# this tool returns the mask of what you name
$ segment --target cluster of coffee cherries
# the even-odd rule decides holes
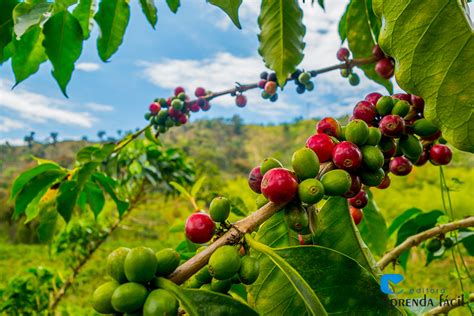
[[[343,47],[337,51],[336,56],[338,60],[346,63],[347,67],[340,70],[341,76],[345,78],[348,78],[349,83],[353,86],[357,86],[360,82],[360,78],[357,74],[352,71],[352,67],[349,66],[350,51],[347,48]]]
[[[136,314],[148,316],[157,315],[178,315],[179,304],[175,297],[166,290],[159,288],[156,283],[156,277],[165,277],[174,271],[180,263],[180,255],[174,250],[170,248],[163,249],[155,253],[152,249],[145,247],[138,247],[132,249],[121,247],[109,254],[107,261],[107,273],[112,280],[103,284],[96,289],[93,295],[92,307],[99,313],[104,314]]]
[[[277,91],[278,86],[276,73],[273,72],[269,73],[265,71],[260,74],[260,79],[258,83],[258,87],[262,90],[261,95],[263,99],[267,99],[271,101],[271,102],[275,102],[278,100],[278,96]]]
[[[429,252],[434,253],[438,251],[443,247],[444,245],[445,249],[449,249],[454,246],[455,243],[453,239],[449,237],[440,236],[440,238],[434,238],[425,243],[426,250]]]

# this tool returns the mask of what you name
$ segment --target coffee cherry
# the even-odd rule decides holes
[[[344,193],[344,197],[349,198],[351,198],[355,196],[361,189],[362,185],[360,179],[357,175],[351,174],[351,185],[348,191]]]
[[[424,101],[422,97],[418,96],[412,94],[411,96],[410,94],[410,102],[417,111],[422,112],[424,109]]]
[[[178,315],[179,304],[175,297],[174,297],[167,291],[163,289],[157,289],[150,292],[143,306],[143,316],[162,315]]]
[[[309,220],[308,215],[306,211],[301,204],[293,204],[293,203],[285,207],[285,220],[289,228],[296,232],[301,234],[305,234],[310,233],[309,228]]]
[[[171,103],[171,107],[176,111],[180,111],[182,110],[184,105],[183,101],[182,101],[179,99],[173,99]]]
[[[433,142],[441,137],[442,134],[440,130],[439,129],[436,133],[430,136],[422,137],[422,140],[429,141]]]
[[[126,257],[130,251],[130,248],[120,247],[115,250],[111,253],[109,255],[107,259],[107,273],[114,279],[119,283],[123,283],[127,282],[127,280],[124,269],[124,262]]]
[[[148,295],[148,291],[144,285],[137,283],[133,282],[129,282],[121,285],[115,289],[112,295],[111,299],[111,303],[113,307],[116,312],[125,313],[132,313],[142,308],[145,302]]]
[[[427,149],[424,149],[422,153],[418,159],[414,164],[417,166],[421,166],[425,164],[429,159],[429,153]]]
[[[252,284],[257,280],[260,272],[260,265],[258,259],[255,258],[247,255],[241,258],[241,264],[239,272],[238,271],[239,278],[242,283],[247,285]]]
[[[309,82],[305,84],[305,87],[307,91],[313,91],[315,86],[313,82],[309,81]]]
[[[115,311],[111,303],[111,299],[114,292],[120,285],[117,281],[111,281],[106,283],[105,283],[100,286],[94,291],[92,299],[92,306],[97,313],[106,314],[110,314],[115,312]]]
[[[415,134],[422,137],[427,137],[435,135],[439,131],[438,127],[426,119],[423,118],[418,120],[413,123],[412,128]]]
[[[360,149],[362,153],[362,157],[363,157],[362,163],[364,167],[370,170],[376,170],[383,167],[384,162],[384,158],[383,154],[380,150],[380,149],[375,146],[364,146],[360,148]]]
[[[400,117],[404,117],[409,113],[410,109],[410,104],[406,101],[402,100],[398,100],[392,109],[391,113],[395,115],[399,115]]]
[[[350,73],[348,77],[350,85],[355,86],[356,86],[360,83],[360,79],[358,75],[354,73]]]
[[[433,238],[435,239],[431,239],[426,245],[426,249],[430,252],[433,253],[437,251],[442,248],[442,243],[440,239],[436,238]]]
[[[320,163],[325,162],[330,160],[332,156],[332,152],[335,145],[334,141],[326,134],[317,134],[309,137],[306,142],[306,146],[314,151],[317,155]]]
[[[384,52],[383,52],[378,44],[377,44],[373,47],[372,51],[372,55],[378,60],[380,60],[384,58],[385,56]]]
[[[411,99],[411,95],[406,93],[395,93],[397,94],[393,94],[392,97],[394,99],[402,100],[406,101],[410,103]]]
[[[153,250],[149,248],[145,247],[138,247],[130,250],[127,255],[124,261],[124,269],[125,275],[128,281],[132,282],[145,283],[153,279],[156,273],[158,264],[157,259]]]
[[[236,105],[239,107],[245,107],[247,103],[247,97],[244,95],[242,94],[240,94],[236,96],[235,101]]]
[[[447,249],[449,249],[453,247],[454,246],[454,242],[452,238],[448,237],[446,237],[444,241],[444,247]]]
[[[346,193],[350,189],[352,182],[351,176],[347,171],[340,169],[336,169],[328,172],[324,174],[321,178],[321,182],[323,185],[326,195],[333,196],[342,195]]]
[[[210,273],[215,279],[222,280],[230,279],[239,271],[241,263],[240,259],[240,255],[237,249],[233,246],[228,245],[224,245],[216,250],[211,256],[209,260],[208,268]]]
[[[385,174],[385,176],[382,182],[383,183],[381,183],[376,187],[379,189],[385,189],[389,187],[391,182],[390,178],[388,174]]]
[[[214,234],[215,230],[215,223],[208,214],[202,212],[198,212],[191,215],[187,218],[185,225],[185,233],[187,238],[191,241],[195,243],[205,243],[211,240]]]
[[[298,81],[303,84],[305,84],[309,82],[310,82],[311,78],[311,77],[310,73],[306,72],[302,72],[298,77]]]
[[[347,78],[350,74],[349,70],[346,68],[342,68],[340,71],[340,73],[343,78]]]
[[[346,170],[355,170],[361,165],[362,161],[362,154],[359,148],[354,144],[348,141],[343,141],[335,146],[332,153],[332,159],[334,164],[339,168]]]
[[[306,90],[305,86],[301,84],[298,84],[296,88],[296,92],[299,94],[303,94]]]
[[[393,76],[394,72],[394,66],[392,60],[389,58],[382,58],[376,63],[375,68],[376,73],[381,77],[385,79],[389,79]]]
[[[193,103],[190,107],[190,111],[195,113],[198,112],[199,112],[200,108],[197,102]]]
[[[358,225],[361,221],[363,217],[363,212],[361,209],[350,206],[349,210],[350,210],[351,217],[353,218],[355,225]]]
[[[276,90],[277,86],[276,82],[272,81],[267,81],[267,83],[265,85],[264,91],[270,96],[276,93]]]
[[[270,170],[264,174],[263,179],[261,185],[261,191],[270,201],[278,204],[282,203],[286,203],[292,200],[296,195],[298,188],[298,183],[296,177],[293,173],[286,169],[282,168],[276,168]]]
[[[347,48],[341,47],[337,52],[336,56],[339,61],[344,61],[348,59],[350,55],[350,51]]]
[[[315,152],[308,148],[302,148],[293,153],[292,159],[291,161],[293,169],[300,180],[304,180],[310,178],[315,178],[319,171],[320,167],[319,160]]]
[[[181,93],[184,93],[185,91],[185,89],[183,87],[179,86],[175,88],[174,91],[174,95],[177,96]]]
[[[206,95],[206,91],[203,87],[200,87],[196,88],[194,93],[196,97],[202,97]]]
[[[188,117],[186,115],[182,114],[178,117],[178,120],[181,125],[182,124],[186,124],[188,120]]]
[[[268,76],[268,72],[266,71],[264,71],[260,73],[260,79],[264,79],[266,80]]]
[[[207,264],[206,266],[200,269],[194,276],[195,279],[201,283],[209,283],[212,279],[212,277],[209,272]]]
[[[369,102],[373,105],[375,106],[377,102],[382,96],[382,94],[376,92],[372,92],[367,95],[364,100]]]
[[[213,221],[218,222],[225,222],[228,217],[230,213],[231,207],[230,203],[228,199],[224,197],[215,197],[211,202],[209,208],[209,213]]]
[[[333,137],[339,138],[341,134],[341,127],[338,121],[331,117],[326,117],[321,120],[317,123],[316,130],[318,134],[326,134],[330,136],[335,136]]]
[[[382,116],[386,116],[384,115],[390,114],[394,106],[394,102],[395,103],[392,97],[388,96],[383,96],[377,101],[376,106],[376,112]]]
[[[353,111],[353,115],[355,119],[360,119],[364,121],[368,124],[371,124],[374,120],[377,114],[375,107],[370,102],[366,101],[362,101],[358,102]]]
[[[378,146],[381,150],[385,158],[389,158],[394,156],[397,150],[397,142],[392,138],[386,137],[382,137],[380,141]]]
[[[399,147],[400,147],[403,154],[404,155],[411,160],[416,162],[419,158],[421,155],[423,151],[423,146],[416,136],[412,135],[403,135],[399,140]]]
[[[263,79],[258,82],[258,86],[260,89],[264,89],[267,82],[268,81]]]
[[[360,177],[362,183],[367,186],[376,186],[380,185],[383,181],[385,177],[385,174],[384,169],[380,168],[376,170],[368,170],[364,169],[359,171],[359,179]]]
[[[271,102],[276,102],[278,99],[278,94],[276,93],[272,95],[269,99]]]
[[[390,137],[398,137],[402,134],[404,130],[405,124],[404,120],[399,116],[397,115],[387,115],[382,118],[382,119],[379,124],[379,127],[383,135]]]
[[[260,171],[260,167],[258,166],[256,167],[254,167],[250,172],[248,178],[248,184],[252,191],[253,191],[260,194],[261,193],[261,189],[260,188],[263,177]]]
[[[180,261],[180,257],[179,253],[175,250],[171,248],[165,248],[155,253],[157,260],[157,270],[156,274],[159,276],[166,276],[173,272],[179,265]]]
[[[401,157],[396,157],[391,160],[389,166],[389,168],[390,172],[394,174],[399,176],[403,176],[407,175],[412,171],[413,165],[410,160],[403,156],[399,156]]]
[[[448,146],[440,144],[435,144],[437,145],[432,146],[429,153],[429,157],[431,162],[435,165],[446,165],[451,161],[452,157],[452,152]]]
[[[359,190],[361,191],[355,196],[349,199],[348,200],[351,205],[352,206],[356,208],[362,209],[363,208],[368,204],[368,197],[367,193],[363,190]]]
[[[156,115],[161,109],[161,108],[160,104],[159,104],[155,102],[153,103],[151,103],[149,107],[149,110],[151,114]]]
[[[260,167],[260,171],[262,175],[262,176],[266,174],[266,172],[272,169],[277,168],[282,168],[283,166],[281,162],[274,158],[271,157],[269,158],[264,159]]]
[[[301,182],[298,187],[298,195],[300,199],[303,203],[310,204],[315,204],[321,200],[324,196],[324,188],[322,184],[319,180],[313,178],[309,178]]]
[[[213,278],[211,282],[211,289],[213,292],[222,293],[224,294],[228,292],[232,286],[232,282],[231,279],[221,280],[220,280]]]
[[[273,73],[269,73],[267,77],[267,80],[270,81],[276,82],[277,81],[277,77],[275,72],[271,72]]]
[[[346,126],[345,131],[345,139],[348,141],[360,146],[364,145],[367,141],[369,134],[369,128],[366,122],[362,120],[358,119],[354,119]]]
[[[379,144],[382,137],[382,135],[380,129],[376,127],[369,127],[369,135],[367,141],[366,140],[366,145],[370,145],[375,146]]]

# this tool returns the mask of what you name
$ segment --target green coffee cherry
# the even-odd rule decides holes
[[[204,284],[199,288],[202,290],[208,291],[212,291],[212,288],[210,283],[206,283],[208,284]]]
[[[356,86],[360,83],[360,79],[358,75],[354,73],[350,73],[348,78],[349,80],[350,85],[355,86]]]
[[[442,244],[440,239],[436,238],[433,239],[432,239],[426,244],[426,248],[428,251],[433,253],[441,249]]]
[[[307,91],[313,91],[315,86],[314,87],[314,83],[310,81],[309,82],[305,84],[305,87]]]
[[[321,182],[324,188],[325,194],[331,196],[343,195],[344,193],[348,191],[351,186],[352,182],[351,176],[347,171],[340,169],[335,169],[337,170],[332,170],[324,174],[321,178]]]
[[[119,312],[124,313],[131,313],[141,309],[145,302],[148,295],[147,289],[141,284],[133,282],[129,282],[121,285],[113,292],[111,299],[111,303],[114,309]]]
[[[241,260],[241,266],[239,272],[239,278],[242,283],[247,285],[252,284],[256,281],[259,275],[260,271],[260,265],[258,259],[255,258],[250,256],[244,256]]]
[[[209,212],[211,217],[213,221],[218,222],[225,222],[228,217],[230,213],[231,207],[230,203],[228,199],[224,197],[217,197],[212,200],[209,208]]]
[[[359,173],[359,177],[361,181],[364,185],[371,186],[376,186],[380,185],[383,181],[385,177],[385,173],[383,169],[381,167],[380,169],[374,170],[361,170]]]
[[[166,276],[173,272],[179,265],[180,261],[180,256],[178,252],[171,248],[166,248],[159,251],[155,254],[157,259],[157,275],[162,276]]]
[[[310,178],[315,178],[319,172],[320,166],[318,157],[312,149],[308,148],[301,148],[293,153],[292,160],[292,167],[296,174],[300,180],[304,180]]]
[[[178,111],[182,110],[184,103],[179,99],[175,99],[171,102],[171,106],[172,106],[174,110]]]
[[[308,215],[305,209],[300,205],[294,204],[290,204],[285,207],[285,219],[289,227],[296,232],[301,234],[305,234],[309,233],[309,220]]]
[[[401,117],[405,117],[408,113],[410,110],[410,105],[407,101],[403,100],[398,100],[392,109],[391,114],[395,115],[399,115]]]
[[[281,163],[281,162],[274,158],[270,157],[263,160],[263,161],[260,168],[260,172],[262,175],[262,176],[268,171],[275,168],[282,168],[283,166]]]
[[[340,71],[340,73],[343,78],[347,78],[348,77],[350,73],[347,68],[342,68]]]
[[[124,266],[124,262],[126,257],[130,251],[130,248],[120,247],[108,255],[107,262],[107,273],[114,279],[120,283],[124,283],[128,281],[125,275]]]
[[[256,200],[257,208],[261,208],[262,207],[270,201],[262,194],[261,194],[257,196]]]
[[[129,281],[134,282],[145,283],[153,279],[157,270],[158,263],[155,254],[152,249],[145,247],[138,247],[132,249],[127,255],[124,262],[124,271],[126,276]]]
[[[211,282],[211,290],[215,292],[221,293],[225,293],[224,294],[228,292],[232,286],[232,281],[229,279],[224,280],[220,280],[213,278]]]
[[[367,124],[367,123],[362,120],[358,119],[356,119],[352,121],[346,126],[345,133],[345,139],[348,141],[360,146],[364,145],[367,141],[369,136],[369,128]]]
[[[143,316],[167,315],[172,316],[177,316],[178,314],[179,303],[169,292],[163,289],[156,289],[149,294],[144,304],[143,309]]]
[[[363,166],[370,170],[376,170],[383,167],[384,163],[384,158],[383,154],[378,147],[374,146],[364,146],[360,148],[362,153],[363,159]]]
[[[189,288],[200,288],[203,284],[204,283],[200,281],[194,276],[193,275],[186,283],[186,287]]]
[[[345,137],[346,126],[341,126],[341,133],[340,138],[342,141],[347,139]]]
[[[399,143],[399,147],[404,155],[408,158],[416,161],[420,157],[423,152],[423,146],[419,139],[415,136],[410,134],[408,135],[400,138]]]
[[[116,312],[112,306],[111,301],[112,296],[114,292],[120,285],[117,281],[110,281],[98,287],[94,292],[92,301],[92,305],[94,309],[98,312],[102,314],[110,314]]]
[[[379,115],[384,116],[391,113],[392,110],[394,106],[394,101],[392,97],[388,96],[383,96],[377,101],[376,105],[376,109]]]
[[[426,119],[423,118],[418,120],[413,123],[412,128],[415,134],[420,136],[423,137],[428,137],[433,135],[439,131],[439,129],[432,123]]]
[[[367,145],[375,146],[378,145],[382,137],[382,134],[379,128],[375,127],[369,127],[369,135],[366,144]]]
[[[447,249],[449,249],[453,247],[454,246],[454,242],[452,238],[448,237],[446,237],[444,241],[444,247]]]
[[[212,277],[209,272],[207,264],[206,266],[200,269],[194,276],[196,279],[197,280],[202,283],[207,283],[211,282],[212,278]]]
[[[315,204],[321,200],[324,196],[324,188],[321,182],[315,178],[311,178],[303,181],[299,184],[298,189],[298,193],[300,200],[304,203],[311,204]]]
[[[229,245],[225,245],[217,249],[211,256],[209,260],[208,268],[211,275],[215,278],[219,280],[225,280],[230,278],[236,273],[237,273],[240,267],[240,256],[238,250],[234,247]]]
[[[306,72],[302,72],[299,76],[297,80],[303,84],[305,84],[309,82],[311,78],[311,77],[310,73]]]

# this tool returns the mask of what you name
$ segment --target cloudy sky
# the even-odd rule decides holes
[[[105,130],[109,135],[116,136],[116,131],[133,129],[145,125],[143,116],[150,101],[159,96],[168,97],[175,86],[181,85],[192,91],[199,85],[214,91],[232,87],[236,81],[242,83],[256,82],[260,72],[266,68],[257,53],[257,17],[259,10],[258,1],[248,0],[243,3],[240,13],[243,30],[236,29],[227,17],[217,8],[201,0],[185,1],[175,16],[162,1],[157,1],[159,18],[156,30],[152,29],[145,19],[136,1],[133,1],[131,19],[123,44],[109,63],[102,63],[98,58],[95,46],[97,27],[85,45],[68,88],[69,100],[63,96],[50,74],[51,68],[49,63],[43,63],[39,72],[12,90],[14,80],[9,63],[0,67],[0,142],[21,143],[24,135],[34,130],[39,140],[45,139],[52,131],[59,132],[59,139],[77,139],[84,135],[95,139],[98,130]],[[296,94],[292,84],[280,95],[278,102],[272,103],[261,99],[257,91],[248,93],[249,102],[246,108],[237,108],[230,97],[224,97],[214,101],[210,112],[196,114],[193,118],[214,117],[229,117],[235,114],[241,115],[246,122],[272,123],[289,121],[298,116],[313,117],[348,113],[357,100],[363,98],[366,93],[384,89],[363,78],[359,87],[352,87],[336,71],[317,77],[315,90],[302,96]],[[348,1],[333,0],[327,2],[326,13],[317,5],[302,4],[307,28],[305,58],[301,66],[306,69],[315,69],[337,63],[335,53],[340,45],[337,29],[338,22]]]

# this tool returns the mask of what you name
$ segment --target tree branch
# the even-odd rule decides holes
[[[455,301],[452,305],[445,305],[439,306],[435,308],[431,309],[431,310],[424,314],[424,316],[431,315],[446,314],[453,309],[464,306],[465,305],[460,305],[460,303],[459,301]],[[468,300],[469,301],[464,303],[466,304],[469,304],[470,302],[474,302],[474,293],[470,293]]]
[[[410,248],[419,245],[423,241],[451,231],[457,230],[461,228],[470,227],[474,226],[474,216],[470,216],[462,220],[441,225],[412,236],[408,238],[402,243],[387,253],[379,260],[378,265],[382,271],[390,262],[395,262],[402,252]]]

